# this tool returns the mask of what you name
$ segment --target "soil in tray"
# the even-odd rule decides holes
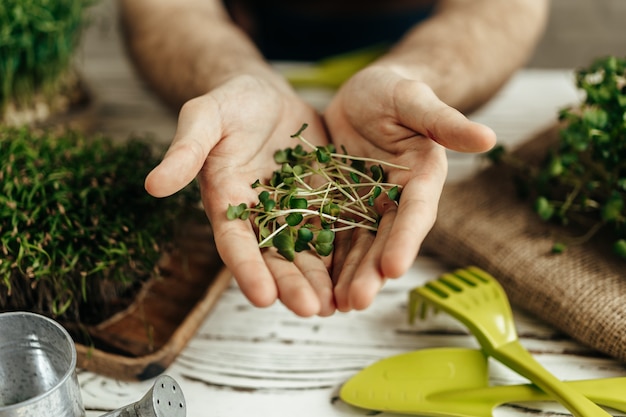
[[[159,263],[160,275],[147,282],[141,289],[131,304],[125,309],[99,324],[87,327],[91,342],[83,341],[88,346],[90,342],[98,349],[125,356],[138,357],[150,354],[162,348],[181,325],[192,310],[207,295],[222,267],[222,263],[217,253],[208,225],[202,226],[197,225],[186,227],[185,238],[180,240],[175,249],[164,254]]]

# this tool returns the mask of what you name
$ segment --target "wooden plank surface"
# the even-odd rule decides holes
[[[475,340],[459,323],[442,314],[412,325],[407,324],[406,300],[408,290],[445,271],[445,266],[426,258],[421,258],[404,278],[390,282],[367,311],[335,315],[330,318],[298,319],[279,304],[262,310],[251,307],[234,284],[225,292],[213,311],[195,336],[166,373],[178,380],[187,398],[188,416],[225,416],[236,417],[259,416],[371,416],[369,411],[354,408],[337,399],[338,390],[343,382],[364,367],[381,358],[418,349],[449,346],[477,347]],[[525,314],[515,312],[516,322],[523,344],[550,370],[563,379],[577,379],[626,375],[623,365],[600,356]],[[150,381],[139,383],[122,382],[82,372],[79,376],[85,403],[91,416],[140,398],[149,387]],[[507,405],[498,410],[498,416],[523,416],[543,412],[565,412],[558,404],[536,404]],[[491,363],[491,380],[494,385],[523,382],[522,378],[496,363]]]

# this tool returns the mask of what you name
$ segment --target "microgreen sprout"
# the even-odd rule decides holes
[[[333,252],[335,232],[359,228],[376,232],[380,216],[376,209],[376,200],[384,198],[397,204],[400,198],[401,186],[386,182],[385,167],[407,170],[406,167],[374,159],[349,155],[345,149],[339,154],[333,145],[316,146],[301,135],[308,125],[304,124],[292,137],[301,141],[296,146],[276,151],[273,160],[281,167],[274,171],[268,182],[255,181],[251,186],[259,190],[258,203],[250,207],[245,203],[229,206],[227,212],[228,219],[252,220],[257,229],[260,248],[275,247],[280,255],[292,262],[298,252],[312,250],[321,256],[328,256]]]
[[[556,149],[551,149],[539,166],[531,167],[499,147],[490,153],[491,159],[507,164],[513,168],[519,178],[520,189],[535,200],[534,208],[543,221],[555,221],[564,225],[575,225],[584,229],[583,235],[567,239],[554,243],[553,252],[562,253],[568,244],[576,244],[588,241],[602,229],[608,229],[614,237],[613,249],[616,254],[626,260],[626,59],[609,56],[595,61],[587,68],[576,71],[576,86],[584,92],[585,98],[578,106],[561,109],[559,119],[565,124],[560,133],[560,140]]]

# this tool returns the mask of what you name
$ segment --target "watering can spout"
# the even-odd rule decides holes
[[[184,397],[181,389],[177,382],[172,378],[166,375],[162,375],[156,379],[151,389],[145,394],[143,398],[135,403],[125,406],[101,416],[102,417],[186,417],[186,406]]]
[[[26,416],[49,417],[85,417],[85,412],[76,372],[76,350],[73,340],[65,328],[50,318],[30,312],[0,312],[0,417],[21,417]],[[181,388],[174,379],[166,375],[161,375],[155,379],[153,386],[139,401],[103,415],[102,417],[186,417],[186,404]]]

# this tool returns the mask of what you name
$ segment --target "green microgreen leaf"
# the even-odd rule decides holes
[[[269,212],[270,212],[275,208],[276,204],[276,202],[272,199],[268,199],[262,202],[262,203],[264,211]]]
[[[365,173],[366,168],[365,167],[365,162],[361,160],[352,160],[350,166],[356,170],[362,173]]]
[[[299,228],[297,234],[297,238],[295,244],[295,252],[301,252],[310,249],[310,242],[314,239],[314,234],[310,227],[307,227],[307,225],[303,225],[305,226]]]
[[[295,138],[301,135],[304,130],[308,127],[308,125],[307,123],[303,123],[300,128],[297,132],[290,136],[293,138]]]
[[[229,204],[227,211],[227,218],[230,220],[238,219],[242,213],[243,211],[241,208],[241,204],[236,206],[231,205]],[[245,210],[245,204],[242,203],[244,207]]]
[[[288,163],[283,163],[281,167],[281,173],[283,176],[288,176],[291,174],[293,174],[293,170],[292,166]]]
[[[553,155],[550,159],[547,167],[547,171],[551,177],[557,177],[561,175],[563,173],[564,169],[563,164],[560,157],[556,155]]]
[[[311,229],[306,227],[303,227],[298,230],[298,240],[300,240],[304,242],[308,242],[312,241],[314,237],[314,233]]]
[[[285,150],[279,150],[274,153],[274,161],[279,164],[281,164],[288,163],[289,159],[289,155],[287,151]]]
[[[299,213],[289,213],[285,218],[285,222],[290,226],[296,226],[301,223],[303,219],[303,215]]]
[[[333,242],[335,237],[335,233],[331,230],[325,229],[319,231],[316,238],[316,242],[319,243],[331,243]]]
[[[306,167],[305,167],[301,165],[294,165],[292,169],[294,176],[301,176],[306,171]]]
[[[554,206],[550,203],[548,199],[542,196],[536,199],[535,206],[535,210],[539,215],[541,219],[545,221],[550,220],[553,216],[555,212]]]
[[[612,222],[624,217],[623,213],[624,209],[624,201],[622,196],[619,192],[614,192],[607,200],[602,208],[601,213],[601,218],[605,221]]]
[[[559,254],[559,253],[563,253],[567,248],[566,244],[562,242],[555,242],[552,247],[551,249],[552,253]]]
[[[310,243],[306,241],[299,239],[298,238],[295,242],[294,247],[295,252],[299,253],[310,249]]]
[[[400,191],[399,187],[395,186],[394,185],[387,193],[389,198],[393,201],[399,201],[400,195]]]
[[[283,180],[281,173],[277,171],[276,170],[273,174],[271,179],[270,180],[270,185],[273,187],[277,187],[282,184]]]
[[[384,171],[381,165],[374,165],[370,167],[370,170],[372,174],[372,178],[376,181],[383,181],[384,179]]]
[[[626,239],[619,239],[614,243],[613,248],[614,253],[623,259],[626,259]]]
[[[292,198],[292,195],[288,194],[286,194],[282,196],[279,201],[279,206],[281,209],[285,209],[290,208],[290,202]]]
[[[376,186],[375,188],[374,186],[372,193],[368,199],[368,205],[370,206],[374,206],[376,198],[378,198],[381,194],[382,193],[382,189],[380,186]]]
[[[500,145],[496,145],[496,146],[486,153],[485,155],[491,162],[496,163],[500,162],[505,154],[506,154],[506,149],[504,146]]]
[[[322,148],[318,148],[317,150],[316,148],[317,161],[320,163],[327,163],[329,162],[331,158],[330,154],[327,150]]]
[[[288,229],[284,229],[273,238],[272,242],[273,246],[277,249],[278,253],[280,254],[289,261],[294,261],[295,257],[295,243],[291,234]]]
[[[314,244],[314,247],[317,253],[321,256],[327,256],[331,254],[334,248],[333,241],[334,243],[335,234],[332,230],[324,229],[319,231]]]
[[[258,196],[259,202],[264,203],[269,200],[271,199],[270,193],[267,191],[265,190],[258,194]]]
[[[333,202],[325,204],[322,208],[322,213],[326,214],[333,217],[337,217],[340,215],[341,211],[341,207],[336,203]]]
[[[291,197],[289,200],[289,207],[292,209],[305,209],[308,207],[308,203],[307,199],[303,198],[299,198]]]
[[[332,252],[334,248],[334,245],[329,243],[328,244],[324,243],[315,243],[314,248],[315,246],[316,253],[321,256],[329,256]]]

